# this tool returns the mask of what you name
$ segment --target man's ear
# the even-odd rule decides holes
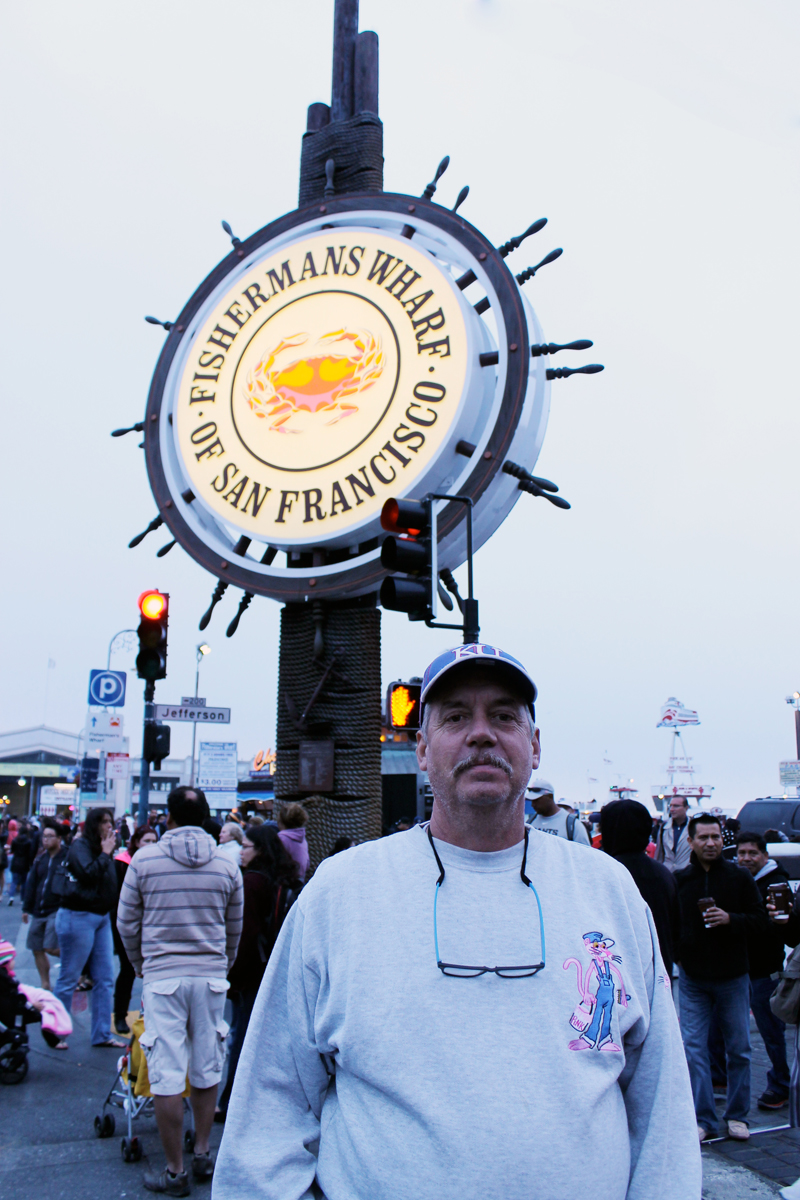
[[[537,727],[534,731],[531,741],[533,754],[532,755],[532,769],[535,770],[539,767],[541,755],[541,749],[540,732]]]
[[[427,743],[421,730],[418,730],[416,736],[416,753],[419,766],[423,771],[427,770]]]

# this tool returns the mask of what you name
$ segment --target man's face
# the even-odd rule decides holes
[[[690,839],[690,844],[694,853],[701,862],[710,863],[717,859],[722,854],[723,842],[721,830],[717,822],[701,822],[696,825],[694,837]]]
[[[754,876],[766,865],[769,856],[764,852],[754,843],[742,842],[738,847],[738,863],[749,871]]]
[[[42,831],[41,838],[41,842],[45,851],[50,852],[56,852],[60,846],[60,839],[54,829],[47,827]]]
[[[454,671],[452,679],[444,681],[439,693],[429,707],[426,733],[417,734],[417,755],[420,767],[428,772],[435,799],[444,806],[492,806],[518,800],[522,795],[532,770],[538,767],[540,753],[538,731],[531,733],[529,712],[521,696],[499,671],[491,667],[469,665]]]
[[[559,807],[554,804],[554,797],[552,793],[535,793],[531,795],[531,802],[533,807],[537,814],[545,816],[552,815],[554,809]]]
[[[670,816],[676,824],[681,824],[686,820],[687,814],[687,803],[685,799],[676,797],[670,801],[669,810]]]
[[[231,840],[232,836],[230,823],[226,823],[222,827],[219,838],[220,843],[225,843]]]

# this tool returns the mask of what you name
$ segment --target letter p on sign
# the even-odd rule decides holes
[[[88,700],[89,706],[99,706],[120,707],[124,706],[126,689],[126,672],[122,671],[100,670],[92,670],[90,674]]]

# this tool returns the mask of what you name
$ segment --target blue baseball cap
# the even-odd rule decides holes
[[[446,651],[433,660],[426,669],[423,678],[420,700],[420,716],[427,696],[433,687],[439,683],[446,673],[458,667],[473,664],[495,664],[511,669],[519,682],[530,711],[534,716],[534,703],[539,693],[535,683],[525,667],[515,658],[501,649],[485,644],[469,644],[456,647]]]

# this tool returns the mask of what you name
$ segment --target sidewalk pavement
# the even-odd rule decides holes
[[[74,1031],[66,1053],[48,1049],[36,1024],[29,1026],[30,1051],[28,1076],[20,1085],[0,1087],[0,1194],[4,1200],[27,1200],[40,1195],[50,1200],[84,1200],[88,1197],[136,1197],[148,1195],[142,1184],[143,1170],[150,1165],[162,1169],[165,1161],[153,1115],[136,1120],[133,1131],[143,1143],[144,1156],[139,1163],[126,1164],[121,1157],[121,1140],[127,1131],[127,1120],[121,1109],[112,1109],[117,1126],[113,1137],[98,1140],[93,1124],[114,1081],[120,1051],[90,1046],[90,994],[79,993],[75,1002],[85,1010],[73,1012]],[[18,950],[15,969],[20,982],[40,985],[32,954],[24,948],[28,927],[21,923],[22,910],[16,902],[10,909],[4,899],[0,908],[0,936],[12,942]],[[210,1149],[216,1154],[223,1126],[213,1125]],[[141,983],[137,979],[131,1007],[138,1008]],[[194,1190],[210,1200],[210,1189],[199,1184]],[[51,959],[51,982],[57,978]]]

